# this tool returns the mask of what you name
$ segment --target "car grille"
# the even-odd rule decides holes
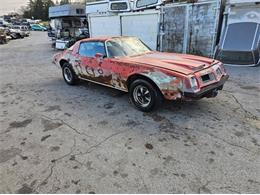
[[[206,83],[210,81],[214,80],[214,75],[211,73],[207,74],[201,76],[201,81],[204,83]]]

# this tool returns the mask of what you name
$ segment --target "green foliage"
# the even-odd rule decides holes
[[[69,0],[61,0],[60,3],[60,5],[69,4],[70,3]]]
[[[55,5],[53,1],[51,0],[29,0],[29,1],[26,7],[22,9],[22,11],[23,17],[27,18],[31,18],[44,20],[48,20],[48,15],[49,7],[53,6]]]

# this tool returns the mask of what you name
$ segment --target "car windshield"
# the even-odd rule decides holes
[[[113,38],[113,39],[106,42],[106,44],[109,58],[110,57],[131,56],[143,54],[151,51],[151,49],[147,47],[144,43],[137,38],[133,37],[123,37],[121,38]]]

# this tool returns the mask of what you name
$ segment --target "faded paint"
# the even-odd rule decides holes
[[[166,99],[170,100],[174,100],[180,98],[181,98],[181,93],[183,90],[183,83],[182,79],[175,76],[165,74],[165,73],[158,71],[154,71],[156,72],[150,72],[141,74],[149,78],[154,81],[159,88]]]
[[[186,6],[180,6],[172,7],[168,6],[170,7],[164,7],[163,10],[163,29],[164,35],[162,41],[162,49],[163,51],[172,52],[180,52],[178,53],[186,52],[186,48],[184,48],[184,36],[185,30],[184,32],[186,21]]]
[[[147,77],[155,83],[165,98],[169,100],[182,99],[186,98],[184,95],[185,92],[194,93],[200,92],[201,89],[212,84],[219,82],[223,76],[227,75],[221,63],[212,59],[192,55],[171,53],[151,52],[145,54],[133,56],[110,58],[82,57],[77,53],[81,41],[94,40],[92,39],[78,41],[72,48],[54,56],[53,63],[60,65],[61,60],[65,60],[70,63],[76,73],[80,78],[104,85],[124,91],[128,92],[128,80],[131,76],[140,75]],[[190,78],[194,76],[197,86],[192,86]],[[101,38],[100,41],[105,41],[113,38]],[[208,76],[210,79],[206,81],[202,80],[203,75],[207,80]]]

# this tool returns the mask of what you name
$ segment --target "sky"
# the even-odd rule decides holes
[[[20,7],[26,5],[28,1],[29,0],[0,0],[0,16],[8,13],[14,11],[18,11]]]
[[[22,6],[26,6],[29,1],[30,0],[0,0],[0,16],[6,14],[11,13],[9,12],[19,11],[20,7]],[[78,0],[71,0],[71,2],[78,2]],[[56,2],[56,0],[53,0],[53,2]]]

